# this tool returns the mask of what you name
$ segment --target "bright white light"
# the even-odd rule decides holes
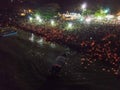
[[[34,34],[32,33],[31,37],[28,39],[33,42],[34,42]]]
[[[83,3],[81,7],[82,10],[86,10],[87,4],[85,3]]]
[[[36,15],[36,20],[39,20],[40,18],[40,16]]]
[[[120,16],[118,16],[117,19],[120,20]]]
[[[85,18],[87,19],[85,20],[87,24],[91,24],[90,23],[92,20],[92,18],[88,17],[89,18]]]
[[[108,15],[105,17],[109,20],[113,19],[114,17],[114,15]]]
[[[41,17],[38,15],[36,15],[36,20],[41,23],[42,21]]]
[[[32,23],[33,18],[31,17],[29,17],[29,19]]]
[[[81,16],[79,20],[81,21],[79,22],[83,22],[85,18],[82,16]]]
[[[110,12],[110,9],[108,8],[104,10],[104,14],[105,12],[106,14]]]
[[[68,23],[68,28],[71,29],[73,25],[72,23]]]
[[[101,20],[99,21],[103,20],[103,17],[102,16],[98,16],[97,19],[97,20]]]
[[[41,17],[38,21],[41,23],[42,21]]]
[[[80,18],[80,22],[83,22],[85,20],[82,18]]]
[[[53,20],[51,20],[51,25],[54,26],[55,25],[55,21]]]

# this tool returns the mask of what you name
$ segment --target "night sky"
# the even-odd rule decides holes
[[[35,4],[36,3],[40,5],[42,5],[48,3],[58,3],[62,8],[63,9],[68,9],[70,7],[77,6],[75,5],[80,5],[84,2],[87,2],[88,4],[88,6],[96,6],[98,4],[104,6],[113,8],[118,10],[119,9],[120,11],[120,0],[23,0],[21,1],[31,2],[29,3],[34,3]],[[11,5],[10,1],[12,0],[0,0],[0,8],[6,8],[11,6]],[[21,0],[14,0],[12,1],[16,1],[16,2]],[[26,2],[25,4],[27,4]]]

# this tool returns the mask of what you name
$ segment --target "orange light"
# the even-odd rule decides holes
[[[23,16],[27,15],[24,13],[19,14],[22,16]]]
[[[30,13],[33,11],[30,9],[27,11]]]

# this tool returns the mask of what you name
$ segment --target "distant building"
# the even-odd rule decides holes
[[[71,13],[67,12],[62,14],[58,13],[58,16],[63,20],[76,20],[80,18],[82,16],[78,13]]]

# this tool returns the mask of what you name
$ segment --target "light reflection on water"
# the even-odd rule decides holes
[[[41,39],[37,40],[37,43],[41,45],[43,45],[44,41],[43,38],[39,38]]]
[[[36,42],[41,46],[43,46],[45,44],[49,45],[51,48],[56,48],[56,44],[53,44],[55,43],[45,41],[44,38],[35,36],[33,33],[32,33],[30,37],[29,38],[30,41],[32,42]]]
[[[34,37],[35,37],[33,33],[32,33],[30,38],[28,39],[32,42],[34,42]]]

